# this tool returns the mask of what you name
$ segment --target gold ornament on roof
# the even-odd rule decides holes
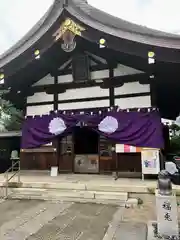
[[[59,29],[58,29],[54,35],[56,39],[56,41],[60,39],[61,37],[62,39],[62,37],[67,30],[71,32],[75,35],[81,36],[83,31],[87,30],[86,29],[82,27],[78,24],[73,21],[72,19],[68,18],[61,24],[61,25]]]

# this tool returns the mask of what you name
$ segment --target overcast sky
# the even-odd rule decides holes
[[[110,0],[112,1],[104,0],[89,0],[88,2],[92,5],[105,11],[111,14],[135,23],[143,25],[165,31],[170,32],[176,33],[180,33],[180,16],[179,12],[180,8],[180,0]],[[48,9],[54,0],[0,0],[0,8],[1,12],[0,17],[0,54],[6,50],[19,40],[41,17]]]

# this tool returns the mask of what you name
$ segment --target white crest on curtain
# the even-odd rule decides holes
[[[64,132],[66,129],[67,128],[65,123],[63,119],[58,117],[53,119],[52,119],[49,124],[49,132],[55,135],[58,135]]]
[[[108,116],[106,117],[102,120],[98,126],[99,131],[109,134],[114,133],[118,128],[118,123],[117,119],[111,116]]]

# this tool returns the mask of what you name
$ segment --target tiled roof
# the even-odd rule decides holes
[[[105,32],[117,37],[137,42],[156,46],[180,49],[180,35],[168,33],[148,28],[144,26],[138,25],[124,20],[113,16],[93,7],[86,2],[88,1],[82,0],[72,0],[73,4],[69,5],[68,11],[86,24],[90,26],[103,32]]]
[[[64,5],[65,1],[63,0],[55,0],[53,4],[47,12],[33,28],[18,42],[6,52],[0,56],[0,68],[1,68],[11,61],[19,56],[39,40],[48,30],[55,23],[62,13],[64,8],[71,14],[77,18],[85,24],[90,26],[93,28],[119,38],[128,40],[139,43],[168,48],[175,49],[173,50],[180,49],[180,35],[171,34],[151,29],[146,27],[131,23],[126,21],[110,15],[89,5],[86,0],[69,0],[69,6],[65,7]]]

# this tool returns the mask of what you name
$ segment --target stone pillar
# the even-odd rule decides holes
[[[165,239],[179,239],[178,215],[177,209],[177,205],[176,196],[172,191],[172,185],[169,176],[168,172],[164,170],[163,170],[159,173],[158,180],[158,188],[156,191],[156,201],[157,221],[157,235]]]

